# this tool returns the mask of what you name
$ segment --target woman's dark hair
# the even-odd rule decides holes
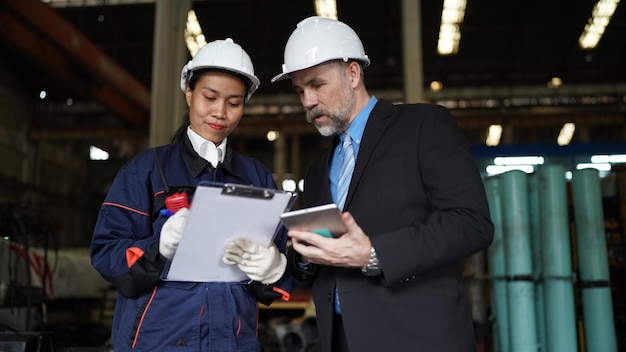
[[[232,71],[223,69],[215,68],[206,68],[200,69],[194,71],[191,76],[189,80],[188,85],[191,90],[194,90],[198,81],[205,73],[210,72],[221,72],[229,74],[234,76],[240,79],[244,84],[246,88],[244,93],[244,97],[247,96],[248,91],[251,85],[251,81],[243,75],[236,73]],[[188,106],[183,116],[183,122],[181,126],[177,129],[170,143],[176,143],[180,141],[183,137],[186,132],[187,127],[190,125],[189,108]]]

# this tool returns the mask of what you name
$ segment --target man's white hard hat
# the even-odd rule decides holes
[[[318,16],[313,16],[300,21],[286,43],[284,54],[284,62],[282,66],[282,73],[272,78],[271,82],[275,82],[289,77],[290,73],[315,66],[328,61],[340,59],[345,61],[352,60],[357,60],[361,62],[364,68],[370,65],[370,60],[365,53],[363,45],[359,37],[353,29],[341,21]]]

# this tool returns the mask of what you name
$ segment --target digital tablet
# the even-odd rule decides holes
[[[347,231],[341,219],[341,213],[336,204],[330,204],[323,205],[301,209],[283,213],[280,216],[281,220],[288,229],[297,229],[309,231],[317,233],[326,237],[338,237]]]

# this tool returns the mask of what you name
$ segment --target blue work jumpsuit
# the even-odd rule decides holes
[[[223,163],[214,168],[195,152],[186,134],[179,142],[144,151],[119,170],[101,207],[93,235],[91,247],[91,263],[101,275],[116,286],[118,293],[112,327],[112,341],[116,352],[129,351],[259,351],[258,328],[258,302],[268,305],[275,299],[289,300],[292,283],[288,272],[274,285],[264,285],[256,281],[235,283],[209,282],[180,282],[162,281],[161,277],[166,260],[159,252],[159,233],[167,217],[159,212],[163,207],[166,190],[186,190],[191,193],[200,181],[209,181],[250,185],[275,189],[276,185],[269,171],[258,161],[234,152],[228,146]],[[282,227],[274,242],[284,254],[287,237]]]

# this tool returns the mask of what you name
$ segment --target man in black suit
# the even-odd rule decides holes
[[[306,111],[306,118],[324,136],[335,136],[332,146],[311,166],[305,178],[304,207],[336,202],[344,212],[341,218],[349,231],[337,238],[328,238],[312,232],[289,230],[292,241],[292,270],[297,278],[311,281],[322,351],[411,351],[460,352],[476,350],[471,311],[461,272],[463,258],[485,249],[491,244],[494,230],[481,177],[464,138],[450,113],[443,107],[430,104],[392,104],[370,95],[365,87],[363,71],[370,61],[357,34],[347,24],[327,18],[310,17],[299,23],[286,44],[282,72],[271,81],[289,78]],[[354,165],[345,203],[337,193],[341,186],[340,176],[343,160],[352,158],[354,154]],[[352,146],[341,146],[344,138],[351,142]]]

